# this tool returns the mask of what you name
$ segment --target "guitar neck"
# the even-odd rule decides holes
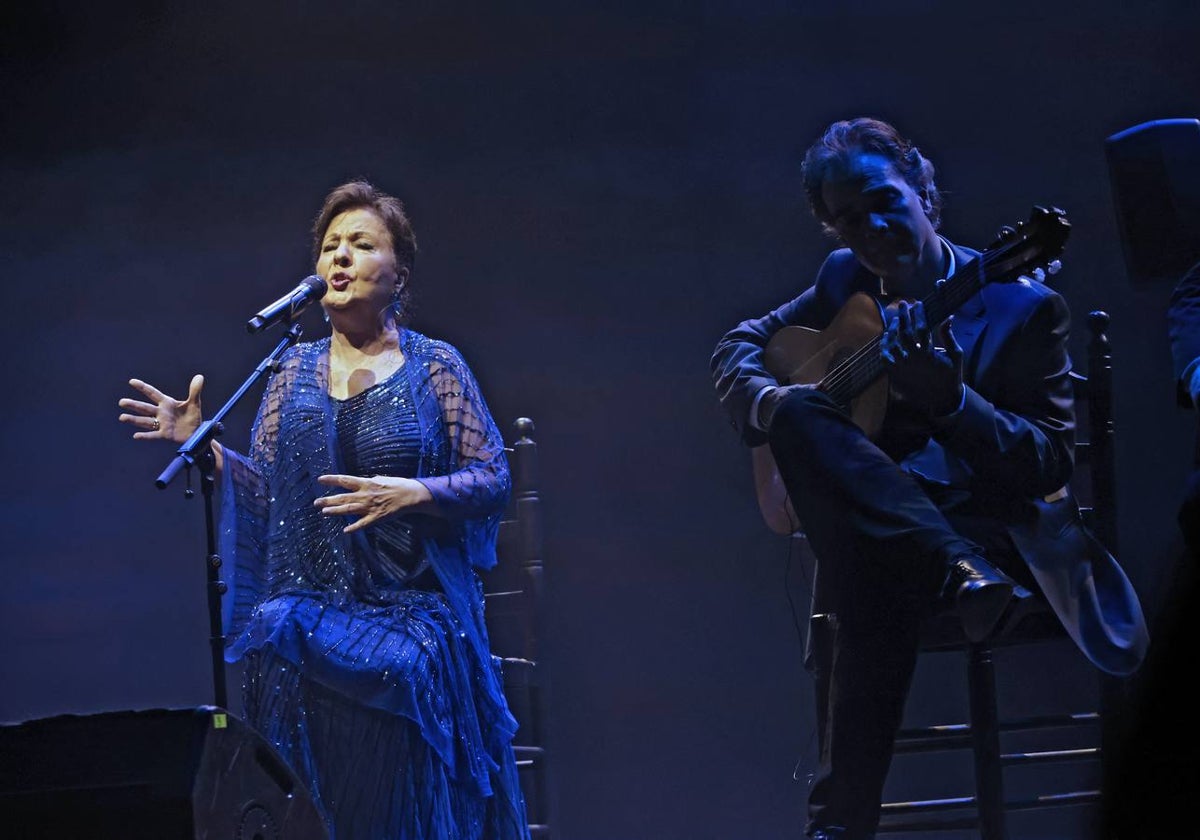
[[[973,259],[934,289],[922,302],[928,322],[932,328],[942,324],[973,296],[978,293],[985,283],[986,255],[981,255]]]
[[[831,371],[817,385],[840,405],[846,406],[886,372],[881,352],[882,335],[868,342],[850,357]],[[973,259],[936,287],[922,302],[928,323],[934,329],[946,320],[982,288],[986,280],[986,253]]]

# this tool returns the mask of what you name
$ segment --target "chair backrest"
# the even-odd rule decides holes
[[[1108,314],[1098,309],[1088,314],[1087,323],[1090,335],[1087,351],[1087,375],[1074,371],[1071,375],[1075,391],[1076,410],[1083,420],[1076,419],[1081,438],[1076,443],[1076,474],[1071,486],[1080,502],[1085,524],[1113,555],[1118,555],[1117,500],[1116,494],[1112,381],[1112,352],[1107,330],[1111,320]]]
[[[538,475],[538,459],[532,419],[521,417],[513,423],[518,437],[506,450],[513,481],[513,493],[501,526],[497,544],[498,564],[483,576],[486,621],[493,653],[502,659],[506,698],[519,726],[514,747],[532,838],[550,838],[544,729],[544,664],[539,657],[539,640],[543,611],[542,527]]]

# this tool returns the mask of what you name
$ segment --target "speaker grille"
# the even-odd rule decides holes
[[[5,837],[47,840],[90,838],[227,840],[234,837],[249,840],[327,840],[327,831],[307,791],[267,742],[237,718],[218,708],[207,707],[119,712],[83,716],[67,715],[0,727],[0,824],[5,825]]]

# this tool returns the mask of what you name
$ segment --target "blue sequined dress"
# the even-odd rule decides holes
[[[478,570],[494,566],[496,529],[511,487],[503,443],[470,371],[455,348],[406,329],[400,339],[406,361],[392,376],[346,401],[328,396],[329,339],[292,347],[266,388],[246,457],[226,448],[221,530],[221,555],[234,566],[232,591],[226,596],[227,662],[245,661],[245,719],[268,739],[306,782],[335,840],[518,840],[529,837],[510,741],[517,728],[503,697],[498,661],[488,651]],[[336,491],[317,484],[317,476],[331,474],[414,476],[429,488],[444,517],[394,517],[347,536],[344,517],[321,515],[312,500]]]

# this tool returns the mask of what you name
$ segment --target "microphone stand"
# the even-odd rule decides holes
[[[154,482],[159,489],[164,489],[182,469],[189,469],[185,499],[195,497],[190,484],[190,468],[195,465],[200,472],[202,493],[204,497],[207,546],[206,559],[207,595],[210,631],[210,644],[214,683],[215,705],[222,709],[228,708],[226,686],[224,656],[225,637],[222,631],[221,597],[227,590],[227,585],[218,578],[222,560],[217,552],[217,540],[213,505],[215,458],[210,443],[224,431],[222,420],[234,406],[267,371],[278,371],[280,358],[287,349],[298,342],[302,330],[299,324],[292,324],[277,346],[261,362],[213,418],[203,422],[186,442],[178,449],[175,457]]]

